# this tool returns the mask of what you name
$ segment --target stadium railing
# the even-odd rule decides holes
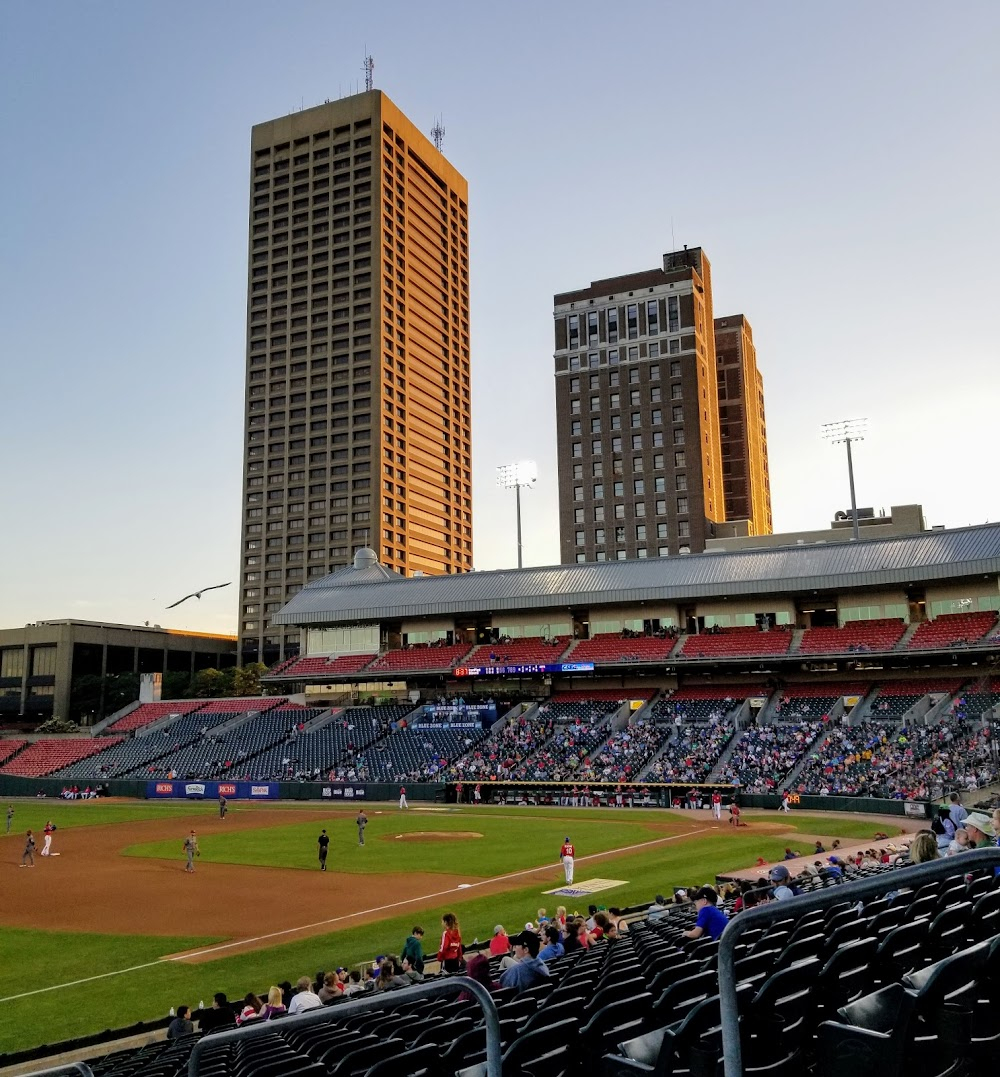
[[[484,1013],[486,1038],[486,1077],[502,1077],[500,1024],[496,1003],[484,986],[477,981],[465,976],[453,976],[439,981],[416,984],[403,991],[380,994],[374,997],[339,1003],[303,1014],[282,1018],[278,1027],[282,1033],[287,1029],[337,1021],[345,1017],[370,1010],[385,1010],[412,1004],[416,1000],[454,992],[459,989],[469,992],[479,1004]],[[188,1077],[199,1077],[199,1061],[207,1049],[229,1042],[273,1035],[276,1025],[268,1022],[259,1022],[239,1029],[206,1035],[197,1041],[190,1056],[187,1069]],[[85,1067],[84,1077],[88,1077],[90,1071]]]
[[[966,872],[981,868],[1000,867],[1000,847],[990,847],[976,850],[850,882],[848,887],[834,886],[785,901],[771,902],[745,911],[730,921],[720,939],[717,958],[725,1077],[742,1077],[743,1065],[736,983],[735,950],[740,939],[747,931],[765,927],[774,921],[799,917],[849,898],[853,901],[884,894],[890,890],[913,887],[955,875],[957,870]]]

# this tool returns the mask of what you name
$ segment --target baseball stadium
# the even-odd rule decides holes
[[[1000,887],[993,793],[998,781],[1000,524],[881,539],[430,577],[401,577],[363,549],[352,565],[306,585],[272,620],[299,629],[302,653],[273,664],[255,697],[166,699],[152,674],[137,698],[74,735],[8,728],[0,741],[0,792],[7,825],[0,849],[0,1074],[76,1071],[101,1077],[497,1075],[764,1073],[783,1067],[819,1074],[965,1074],[999,1057]]]

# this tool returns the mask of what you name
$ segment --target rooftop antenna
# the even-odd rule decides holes
[[[365,75],[365,90],[369,92],[373,89],[373,81],[374,59],[367,51],[364,59],[363,68]]]
[[[432,140],[437,150],[441,151],[444,137],[446,132],[442,122],[443,117],[438,117],[435,121],[435,123],[430,132]]]

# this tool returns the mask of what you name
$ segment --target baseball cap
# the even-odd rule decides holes
[[[832,855],[827,858],[829,863],[835,864],[839,864],[839,859],[836,855]]]
[[[511,939],[512,944],[519,945],[528,949],[532,956],[536,956],[540,946],[539,936],[532,931],[523,931]]]
[[[497,924],[494,928],[494,935],[504,934],[504,928],[502,924]]]
[[[769,876],[770,880],[774,882],[781,882],[786,881],[790,878],[790,874],[787,868],[782,865],[776,865],[770,869]]]
[[[568,836],[566,836],[564,840],[567,843],[571,842],[570,841],[570,837]]]
[[[348,971],[346,967],[340,966],[336,968],[335,972],[339,974],[339,973]]]

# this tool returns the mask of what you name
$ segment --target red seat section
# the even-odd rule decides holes
[[[42,739],[31,744],[22,752],[0,769],[0,773],[25,777],[40,777],[69,765],[121,742],[122,738],[118,737],[112,738],[99,738]]]
[[[762,655],[781,655],[787,653],[792,639],[791,631],[778,628],[765,631],[750,627],[721,629],[717,632],[710,631],[688,636],[681,647],[680,658],[740,657]]]
[[[280,676],[286,678],[328,676],[333,677],[352,674],[359,671],[369,664],[376,656],[371,653],[346,655],[335,657],[327,655],[302,657],[285,663],[267,675],[272,676],[280,670]]]
[[[798,653],[811,654],[869,652],[883,652],[892,650],[897,646],[907,627],[901,619],[888,618],[848,622],[842,627],[822,627],[809,629],[805,632]]]
[[[582,703],[590,701],[615,702],[620,703],[627,699],[651,699],[656,692],[656,688],[629,688],[627,689],[597,689],[569,690],[556,693],[547,701],[551,704],[576,703]]]
[[[167,701],[141,704],[138,708],[122,718],[104,730],[104,735],[123,733],[140,728],[160,719],[172,714],[188,714],[203,706],[204,700],[192,701]]]
[[[286,709],[289,705],[286,697],[252,697],[248,698],[222,698],[203,703],[199,713],[210,714],[228,713],[233,714],[242,714],[252,711],[263,712],[281,706]]]
[[[523,637],[495,643],[479,645],[473,649],[463,664],[475,667],[491,665],[526,664],[552,664],[560,661],[570,640],[568,636],[559,636],[547,641],[539,637]]]
[[[606,664],[621,664],[637,662],[661,662],[667,660],[677,640],[668,637],[662,638],[644,636],[622,637],[620,633],[597,634],[591,639],[579,641],[573,649],[569,658],[572,662],[592,661],[595,665]]]
[[[448,645],[420,645],[388,651],[370,665],[371,672],[388,672],[399,673],[408,672],[447,671],[466,656],[470,649],[467,643]]]
[[[908,643],[908,650],[933,649],[967,645],[976,643],[989,633],[997,623],[997,614],[989,611],[985,612],[949,614],[940,615],[932,620],[921,623]]]
[[[22,748],[28,743],[24,740],[10,739],[0,740],[0,764],[6,763],[10,759]]]

